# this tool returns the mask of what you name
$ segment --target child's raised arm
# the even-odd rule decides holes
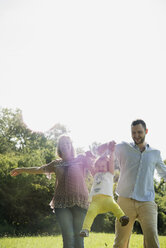
[[[114,174],[114,168],[115,154],[115,143],[116,145],[115,141],[111,141],[110,143],[109,141],[108,148],[110,152],[109,159],[109,164],[108,169],[110,173]]]
[[[108,171],[112,174],[114,174],[114,161],[115,159],[114,152],[112,152],[109,158],[108,165]]]

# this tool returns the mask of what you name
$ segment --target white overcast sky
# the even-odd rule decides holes
[[[0,106],[14,109],[18,108],[22,110],[24,122],[34,131],[46,131],[57,123],[61,123],[71,130],[71,135],[76,146],[87,147],[94,141],[105,142],[113,139],[118,142],[123,140],[131,141],[130,126],[133,119],[140,118],[144,119],[149,129],[147,140],[151,145],[161,150],[163,159],[166,159],[166,114],[165,110],[166,94],[165,86],[166,82],[166,0],[141,0],[137,1],[129,0],[84,1],[74,0],[67,1],[59,0],[0,0]]]

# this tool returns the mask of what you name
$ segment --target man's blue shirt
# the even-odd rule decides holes
[[[134,143],[129,143],[123,142],[116,145],[115,152],[116,156],[116,160],[120,169],[120,174],[117,188],[116,193],[120,196],[134,199],[140,201],[154,201],[155,196],[154,187],[154,172],[156,168],[158,175],[166,180],[166,166],[161,158],[160,151],[156,149],[152,148],[148,145],[146,145],[146,149],[141,153],[139,149]]]

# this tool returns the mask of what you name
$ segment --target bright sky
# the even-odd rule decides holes
[[[118,142],[123,140],[131,142],[130,127],[132,120],[139,118],[144,119],[149,129],[147,140],[151,145],[161,150],[164,159],[166,159],[166,116],[165,109],[166,93],[165,89],[166,77],[166,0],[142,0],[138,1],[128,0],[103,0],[66,1],[44,0],[0,0],[0,106],[14,109],[18,108],[22,109],[24,121],[33,131],[46,131],[57,123],[61,123],[71,130],[71,135],[76,146],[87,147],[94,141],[105,142],[113,139]]]

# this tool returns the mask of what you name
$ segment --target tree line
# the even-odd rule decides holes
[[[46,133],[31,131],[26,125],[23,120],[22,111],[19,109],[14,110],[5,108],[1,108],[0,111],[0,236],[8,235],[12,236],[17,235],[32,235],[43,234],[52,235],[60,231],[56,219],[55,215],[49,207],[49,203],[53,195],[56,175],[52,176],[51,180],[48,180],[45,175],[31,175],[23,174],[16,177],[10,177],[10,171],[17,167],[27,167],[40,166],[49,162],[56,158],[56,147],[58,137],[62,134],[68,134],[69,132],[65,126],[58,123]],[[162,179],[160,182],[155,181],[155,188],[156,196],[155,200],[158,205],[158,226],[159,234],[166,235],[166,185]],[[114,232],[115,224],[115,218],[112,213],[107,213],[98,216],[93,223],[92,230],[98,232]],[[136,221],[134,228],[134,232],[138,233],[142,233],[139,223]],[[92,177],[87,175],[87,185],[90,190],[92,182]],[[118,179],[118,169],[115,178],[114,188],[116,188],[116,184]],[[78,153],[82,152],[82,148],[77,148]]]

